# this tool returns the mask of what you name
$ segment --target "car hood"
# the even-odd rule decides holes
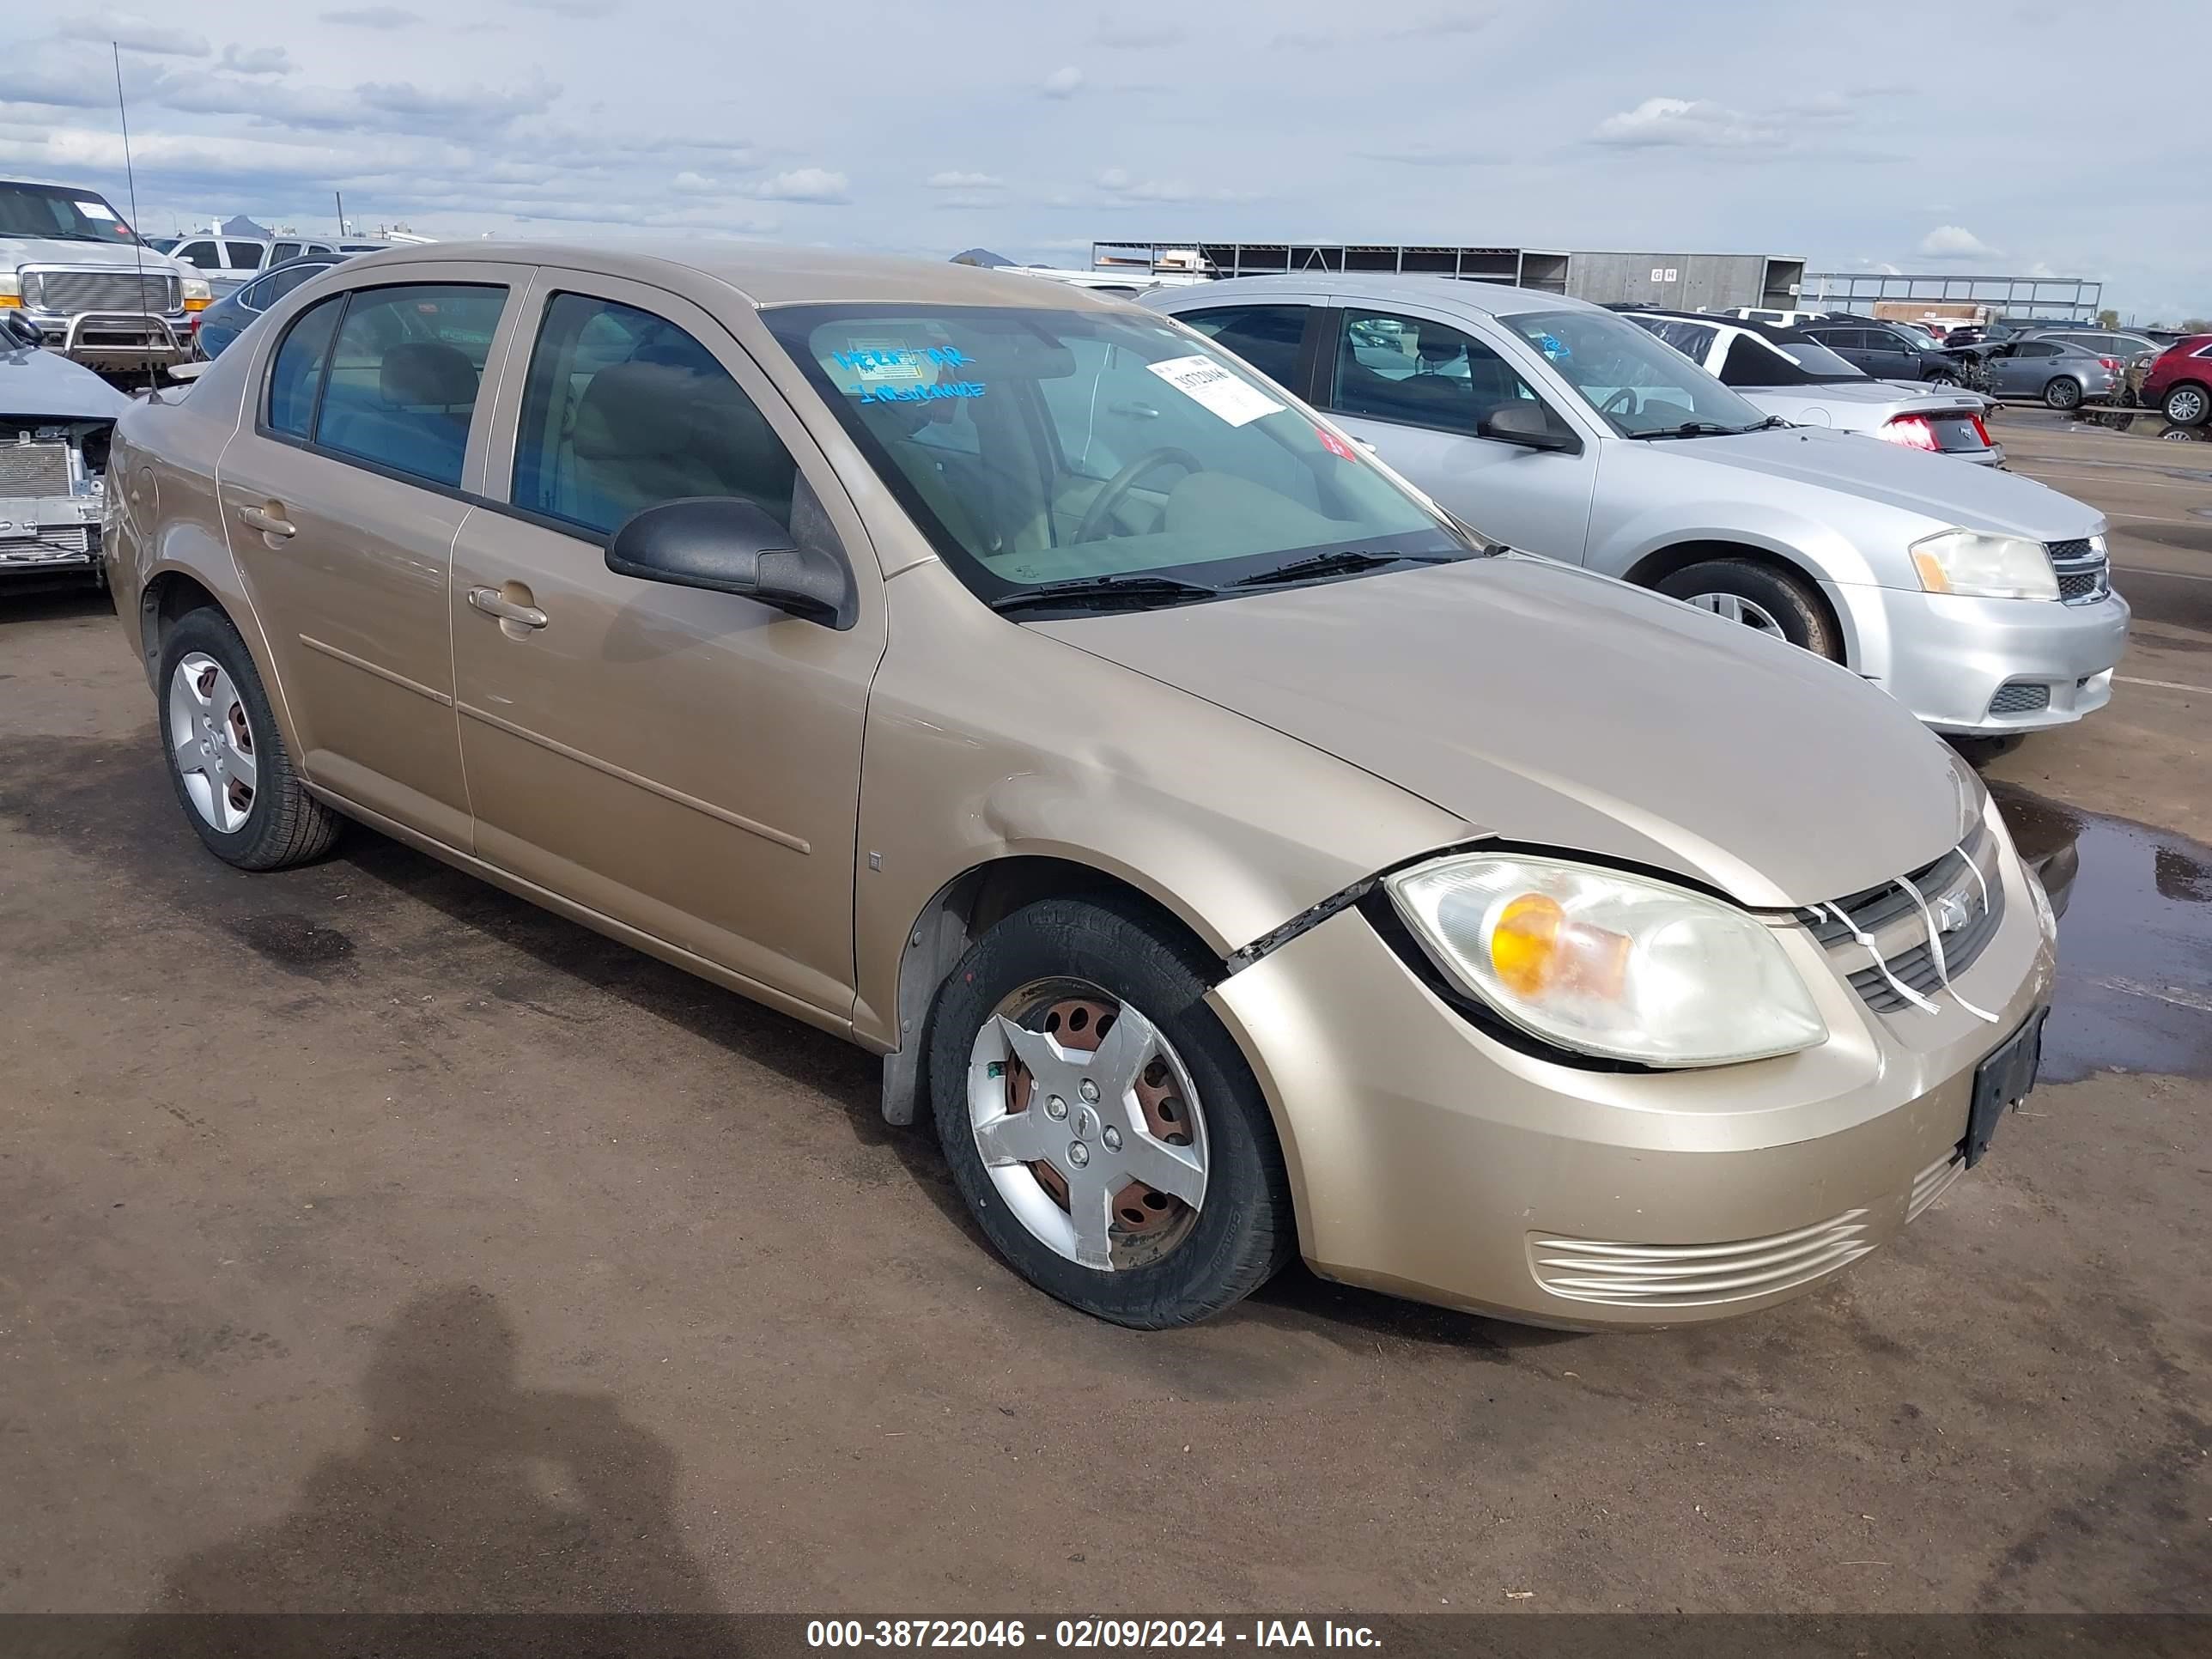
[[[125,245],[9,235],[0,239],[0,263],[11,269],[27,265],[54,265],[131,270],[142,267],[149,274],[177,275],[188,270],[182,263],[151,249],[138,249]]]
[[[2021,476],[1990,468],[1944,465],[1945,459],[1889,444],[1869,444],[1846,432],[1805,428],[1660,442],[1686,464],[1752,472],[1784,482],[1877,502],[1933,520],[1929,531],[1952,526],[2048,542],[2089,537],[2106,529],[2105,515],[2092,507]]]
[[[1030,623],[1032,629],[1252,719],[1378,776],[1467,821],[1470,834],[1623,859],[1698,878],[1758,908],[1811,904],[1874,885],[1933,860],[1961,838],[1977,804],[1950,752],[1894,700],[1832,664],[1686,605],[1550,561],[1515,554],[1162,610]]]
[[[61,421],[113,420],[131,406],[131,400],[90,370],[53,352],[34,347],[0,350],[0,416],[39,418]]]

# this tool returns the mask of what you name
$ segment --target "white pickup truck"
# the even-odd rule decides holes
[[[211,298],[208,282],[191,268],[148,246],[99,191],[75,185],[0,179],[0,309],[11,310],[36,326],[46,346],[90,368],[113,373],[167,367],[191,357],[192,324]]]

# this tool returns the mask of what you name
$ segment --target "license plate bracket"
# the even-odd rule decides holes
[[[2042,1033],[2050,1010],[2043,1009],[2037,1012],[1999,1048],[1984,1059],[1976,1070],[1966,1133],[1960,1146],[1966,1168],[1972,1168],[1985,1155],[2006,1109],[2017,1105],[2033,1089],[2039,1065]]]

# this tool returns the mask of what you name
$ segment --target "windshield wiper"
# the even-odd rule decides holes
[[[1429,564],[1452,562],[1452,555],[1407,555],[1396,553],[1340,550],[1310,556],[1275,568],[1239,579],[1230,585],[1239,587],[1275,584],[1357,572],[1395,563]]]
[[[1644,440],[1685,439],[1710,435],[1737,435],[1759,428],[1738,428],[1711,421],[1692,420],[1670,429],[1661,429],[1629,434],[1635,438]]]
[[[1002,614],[1024,609],[1058,606],[1105,606],[1158,600],[1178,601],[1215,597],[1221,590],[1213,586],[1158,574],[1114,574],[1051,582],[998,596],[988,601],[991,609]]]

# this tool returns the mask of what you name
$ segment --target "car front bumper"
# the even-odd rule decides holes
[[[1856,641],[1853,659],[1862,673],[1902,702],[1931,728],[1951,735],[1993,736],[2064,726],[2102,707],[2110,700],[2112,672],[2124,652],[2131,609],[2115,591],[2085,605],[2036,600],[1976,599],[1893,588],[1822,582],[1823,592],[1848,620]]]
[[[190,358],[193,314],[185,311],[164,316],[134,313],[65,313],[27,307],[21,314],[38,325],[49,348],[94,369],[122,370],[167,366]]]
[[[1794,923],[1778,930],[1827,1019],[1830,1040],[1800,1054],[1724,1067],[1638,1074],[1584,1071],[1523,1054],[1495,1040],[1433,994],[1357,908],[1340,912],[1217,987],[1209,998],[1250,1057],[1277,1122],[1291,1174],[1304,1256],[1324,1277],[1517,1321],[1577,1328],[1659,1327],[1733,1316],[1801,1295],[1893,1238],[1960,1174],[1975,1067],[2046,1003],[2053,975],[2053,944],[2008,840],[2001,860],[2005,919],[1957,989],[1997,1019],[1985,1024],[1945,994],[1935,1012],[1875,1015]]]

